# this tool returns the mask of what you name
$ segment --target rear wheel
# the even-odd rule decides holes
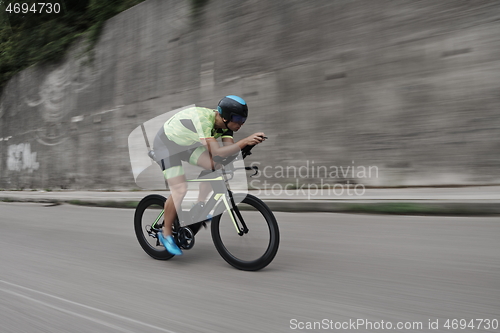
[[[238,269],[250,271],[260,270],[270,264],[274,258],[278,250],[280,238],[278,224],[270,208],[263,202],[255,196],[242,194],[234,194],[235,202],[241,202],[237,205],[249,231],[240,236],[231,218],[231,212],[227,211],[223,203],[217,207],[215,216],[212,221],[211,228],[214,244],[219,253],[229,264]]]
[[[134,219],[134,225],[136,236],[143,250],[154,259],[163,260],[167,260],[173,257],[158,240],[157,234],[163,225],[164,221],[163,215],[163,211],[166,198],[160,195],[149,195],[141,200],[136,209]]]

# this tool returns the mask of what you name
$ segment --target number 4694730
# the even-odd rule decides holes
[[[39,2],[41,3],[34,3],[31,5],[27,3],[9,3],[6,8],[6,12],[11,13],[18,14],[22,13],[25,14],[29,12],[34,13],[48,13],[46,14],[54,13],[58,14],[61,10],[61,5],[58,3],[45,3]]]
[[[499,323],[498,319],[471,319],[470,321],[465,319],[447,319],[444,325],[444,329],[450,329],[454,330],[459,329],[487,329],[485,330],[493,329],[495,330],[499,328]]]

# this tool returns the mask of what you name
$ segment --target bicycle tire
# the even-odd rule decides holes
[[[134,229],[139,243],[145,252],[154,259],[161,260],[166,260],[171,259],[174,255],[168,252],[163,245],[157,243],[157,239],[149,235],[146,229],[147,225],[151,226],[163,208],[166,200],[166,198],[160,195],[153,194],[145,197],[140,201],[135,211],[134,220]]]
[[[217,250],[224,260],[232,266],[238,269],[248,271],[254,271],[259,270],[269,265],[273,260],[277,253],[279,246],[280,237],[278,225],[275,217],[270,208],[262,201],[253,195],[239,194],[234,194],[235,201],[240,202],[238,206],[248,228],[249,232],[240,237],[236,231],[234,225],[227,210],[222,202],[217,206],[211,226],[212,239]]]

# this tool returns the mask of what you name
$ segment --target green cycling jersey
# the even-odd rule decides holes
[[[211,138],[233,138],[233,131],[226,129],[214,129],[217,110],[200,107],[192,107],[181,111],[165,122],[163,128],[166,136],[170,140],[181,146],[190,146],[199,143],[202,139]]]

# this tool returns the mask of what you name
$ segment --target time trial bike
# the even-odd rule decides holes
[[[186,250],[193,248],[195,241],[195,236],[202,226],[211,223],[211,233],[213,242],[218,252],[227,263],[240,270],[253,271],[259,270],[270,264],[276,255],[280,240],[280,235],[277,221],[271,209],[261,200],[253,195],[245,193],[233,193],[230,188],[230,181],[237,170],[255,171],[252,176],[258,174],[258,167],[236,167],[235,162],[242,159],[251,154],[252,146],[247,146],[239,154],[224,158],[214,157],[214,161],[220,164],[220,168],[214,171],[203,171],[197,179],[186,180],[190,182],[210,182],[213,192],[206,204],[201,210],[193,209],[189,211],[179,210],[172,227],[172,234],[178,246]],[[167,260],[173,257],[160,243],[157,234],[161,231],[164,221],[164,206],[166,198],[160,195],[154,194],[145,197],[140,201],[136,209],[134,219],[135,234],[143,250],[154,259]]]

